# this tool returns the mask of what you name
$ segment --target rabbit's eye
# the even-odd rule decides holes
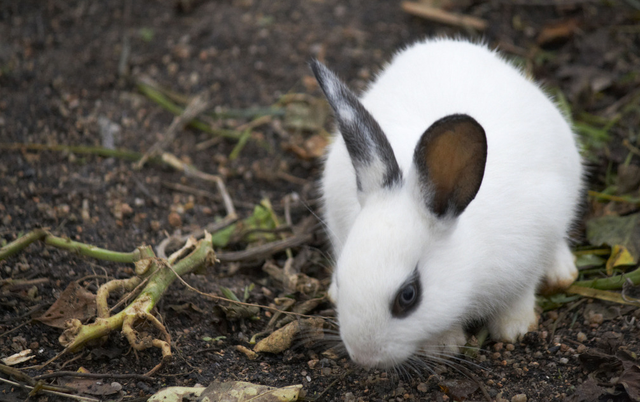
[[[397,318],[401,318],[406,316],[416,308],[421,298],[420,282],[416,272],[411,278],[410,282],[402,287],[398,292],[393,303],[391,310],[393,316]]]
[[[401,292],[399,296],[399,303],[401,307],[405,307],[411,304],[412,304],[416,297],[416,290],[414,285],[410,283],[410,285],[404,288]]]

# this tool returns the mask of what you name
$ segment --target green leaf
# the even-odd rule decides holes
[[[232,291],[228,288],[221,286],[220,285],[220,290],[225,298],[235,301],[240,302],[240,301],[233,291]]]
[[[625,247],[631,254],[636,262],[640,254],[640,213],[634,214],[622,217],[616,216],[605,216],[589,220],[586,225],[587,227],[587,238],[592,245],[599,245],[606,244],[611,246],[620,245]]]
[[[578,268],[597,267],[605,265],[606,260],[598,255],[592,254],[584,254],[582,255],[578,255],[576,259],[576,265]]]
[[[138,32],[139,35],[141,39],[145,42],[150,42],[154,39],[155,31],[151,28],[140,28]]]
[[[554,310],[560,307],[564,304],[574,301],[581,297],[576,295],[570,296],[560,293],[548,297],[538,296],[537,299],[537,303],[542,309],[544,311]]]
[[[216,232],[212,234],[212,242],[213,246],[218,247],[225,247],[229,243],[230,239],[234,232],[237,226],[236,224],[233,224]]]

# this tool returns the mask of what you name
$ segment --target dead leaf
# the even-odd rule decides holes
[[[49,326],[64,329],[65,327],[64,323],[68,320],[73,319],[77,319],[81,321],[94,317],[96,313],[95,295],[87,291],[76,282],[71,282],[63,292],[55,303],[40,317],[35,319]]]
[[[292,102],[287,105],[285,110],[284,125],[287,129],[298,131],[317,131],[323,128],[325,122],[329,114],[328,106],[327,102],[320,98],[316,98],[308,102]]]
[[[299,292],[308,295],[315,295],[321,287],[318,280],[310,277],[305,274],[296,272],[293,266],[293,259],[290,259],[285,262],[283,269],[271,262],[264,263],[263,270],[274,279],[281,283],[284,290],[288,292]]]
[[[634,165],[632,164],[628,165],[620,164],[618,167],[618,173],[616,181],[617,193],[620,194],[624,194],[632,192],[638,189],[640,185],[640,166]]]
[[[619,316],[619,311],[616,310],[617,306],[608,306],[602,303],[591,303],[586,306],[583,312],[583,316],[586,320],[590,320],[594,314],[601,314],[604,322],[615,318]]]
[[[617,370],[620,366],[620,360],[615,356],[604,353],[594,349],[588,349],[587,351],[579,355],[579,359],[584,368],[589,371],[602,371],[604,372]]]
[[[593,378],[589,378],[583,383],[576,387],[574,394],[566,398],[564,402],[598,402],[601,395],[606,393],[605,389],[597,385],[597,382]]]
[[[630,253],[637,262],[640,254],[640,212],[622,217],[618,216],[604,216],[597,218],[591,219],[586,223],[587,229],[587,238],[592,245],[601,245],[606,244],[611,246],[618,245],[624,246]]]
[[[1,360],[5,365],[10,366],[16,365],[27,361],[35,357],[35,355],[31,355],[32,351],[31,349],[27,349],[8,357],[4,358]]]
[[[221,382],[215,381],[208,386],[200,395],[198,402],[208,401],[225,402],[278,402],[297,401],[303,385],[293,385],[280,388],[276,388],[239,381],[235,382]],[[165,402],[172,401],[175,399],[162,399],[158,398],[154,395],[148,402]]]
[[[110,382],[110,383],[88,378],[75,378],[75,379],[60,381],[60,384],[75,389],[80,393],[98,396],[105,396],[117,394],[122,389],[122,385],[116,382]]]
[[[275,331],[270,335],[257,343],[254,348],[254,352],[280,353],[290,348],[295,337],[300,333],[304,335],[306,341],[311,341],[322,338],[324,334],[323,329],[323,320],[318,318],[311,318],[307,319],[299,320],[294,321]]]
[[[469,379],[454,379],[441,383],[439,386],[444,393],[451,398],[456,401],[461,401],[465,400],[479,388],[476,382]]]
[[[625,390],[629,396],[633,401],[640,401],[640,368],[637,364],[633,364],[629,362],[623,362],[624,370],[619,378],[618,383],[623,385]]]
[[[259,341],[254,347],[255,352],[279,353],[289,349],[295,336],[297,335],[300,329],[299,321],[294,321],[275,331],[267,337]]]
[[[303,160],[311,160],[323,156],[329,141],[326,135],[321,134],[317,134],[305,139],[305,135],[300,134],[290,136],[288,143],[287,141],[281,144],[282,150],[293,152],[299,158]]]
[[[632,266],[636,264],[635,260],[626,247],[618,245],[614,245],[612,248],[611,254],[609,258],[606,263],[606,271],[609,276],[613,275],[614,268],[617,268],[623,266]]]
[[[192,400],[199,397],[206,389],[205,387],[171,387],[162,389],[148,399],[147,402],[184,402]]]

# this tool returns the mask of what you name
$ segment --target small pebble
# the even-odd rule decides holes
[[[580,354],[584,353],[587,349],[588,348],[584,345],[579,345],[576,350],[577,353]]]
[[[307,362],[308,366],[310,369],[314,369],[318,363],[320,361],[317,359],[313,359]]]
[[[513,351],[515,348],[516,347],[512,344],[507,344],[505,347],[507,351]]]
[[[426,383],[421,383],[417,386],[417,390],[421,392],[426,393],[428,391],[428,387]]]
[[[527,398],[526,394],[517,394],[511,398],[511,402],[527,402]]]
[[[589,318],[589,320],[590,324],[595,325],[599,325],[603,323],[604,319],[603,314],[597,313],[593,313]]]
[[[559,359],[560,364],[567,364],[569,361],[569,359],[565,357]]]
[[[171,212],[168,217],[169,224],[174,227],[180,227],[182,226],[182,222],[181,218],[179,214],[175,212]]]
[[[585,333],[581,332],[580,331],[577,335],[577,338],[578,342],[583,342],[587,341],[587,335]]]

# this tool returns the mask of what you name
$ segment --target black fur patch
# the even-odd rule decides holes
[[[355,169],[357,177],[373,163],[375,157],[379,158],[385,167],[384,176],[379,178],[379,185],[388,188],[402,184],[402,174],[390,144],[378,123],[364,107],[354,94],[325,66],[314,59],[310,64],[312,70],[329,103],[334,111],[339,128]],[[353,119],[345,119],[339,112],[349,110]],[[358,188],[362,191],[360,179],[358,180]]]

